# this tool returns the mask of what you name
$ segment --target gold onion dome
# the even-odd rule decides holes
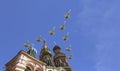
[[[47,45],[46,46],[46,41],[44,39],[44,44],[41,52],[43,56],[44,55],[51,55],[52,56],[51,52]]]

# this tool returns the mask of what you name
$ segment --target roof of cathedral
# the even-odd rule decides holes
[[[19,51],[15,57],[10,60],[7,64],[4,64],[7,66],[16,60],[19,56],[23,54],[24,55],[28,57],[29,58],[30,58],[35,61],[41,64],[45,65],[47,64],[43,62],[38,60],[39,59],[37,59],[33,57],[24,51],[22,50],[20,51]]]

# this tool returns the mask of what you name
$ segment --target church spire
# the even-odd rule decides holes
[[[46,40],[42,41],[44,42],[43,48],[46,49],[48,49],[46,42]]]
[[[45,39],[44,42],[41,52],[40,50],[40,60],[46,63],[48,67],[49,66],[54,66],[54,65],[51,52],[47,45]]]

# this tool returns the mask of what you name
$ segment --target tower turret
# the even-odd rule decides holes
[[[72,71],[68,63],[67,58],[65,54],[61,52],[61,48],[57,45],[55,47],[54,45],[53,52],[55,53],[54,58],[54,62],[56,67],[62,67],[66,69],[66,71]]]
[[[39,55],[41,61],[45,62],[47,65],[48,66],[54,66],[54,65],[51,52],[49,48],[47,47],[46,42],[44,39],[44,44],[42,49],[40,53],[40,57]]]
[[[30,46],[26,52],[30,55],[36,58],[36,56],[37,50],[32,46]]]

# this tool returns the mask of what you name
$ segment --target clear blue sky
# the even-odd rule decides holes
[[[71,53],[65,52],[68,55],[72,53],[75,57],[73,59],[69,61],[74,71],[120,71],[120,19],[120,1],[118,0],[67,0],[0,0],[0,52],[0,71],[3,71],[3,68],[6,63],[11,59],[21,50],[26,50],[26,49],[23,45],[24,42],[28,40],[33,43],[34,43],[34,47],[38,50],[37,58],[39,54],[39,52],[43,44],[41,43],[37,43],[35,40],[41,33],[43,36],[47,41],[48,46],[52,51],[52,49],[54,45],[53,41],[55,40],[57,44],[61,46],[64,52],[65,47],[70,44],[72,45],[72,49]],[[59,29],[60,24],[65,20],[64,18],[64,14],[68,9],[72,9],[71,18],[68,22],[67,21],[66,30],[62,32]],[[68,30],[70,33],[69,40],[66,42],[62,42],[61,38]],[[48,31],[55,26],[56,26],[56,35],[53,37],[49,36]]]

